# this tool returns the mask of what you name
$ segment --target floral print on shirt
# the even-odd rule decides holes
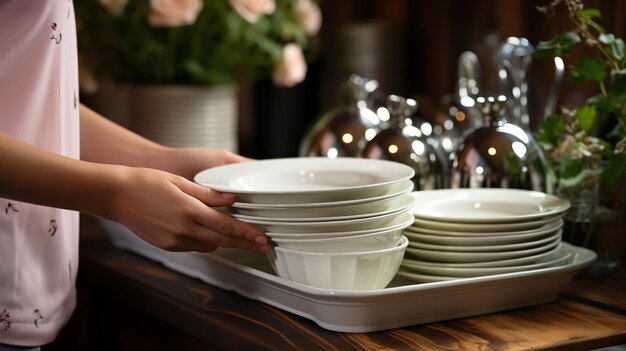
[[[54,237],[54,236],[56,233],[58,228],[57,227],[57,223],[55,219],[51,219],[49,224],[48,235],[49,233],[50,237]]]
[[[0,330],[2,331],[6,331],[10,329],[11,327],[11,316],[9,311],[5,309],[1,309],[3,310],[0,313]]]
[[[39,327],[39,321],[44,319],[39,309],[37,307],[33,312],[34,319],[33,323],[38,329]]]
[[[6,205],[5,210],[5,212],[6,214],[19,212],[19,210],[10,202]]]

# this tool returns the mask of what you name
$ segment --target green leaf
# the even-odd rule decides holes
[[[576,70],[581,80],[589,80],[601,82],[606,77],[606,73],[604,69],[604,65],[600,59],[596,57],[586,57],[581,58],[578,62],[576,66]]]
[[[617,39],[612,43],[611,47],[612,53],[614,57],[618,60],[622,60],[624,58],[625,46],[624,41],[621,39]]]
[[[582,182],[589,176],[587,171],[584,169],[579,173],[578,173],[573,176],[568,178],[562,177],[559,180],[559,187],[563,188],[572,187],[576,186]]]
[[[603,33],[599,35],[599,41],[605,44],[609,45],[615,42],[615,36],[611,33]]]
[[[593,126],[596,120],[597,115],[595,106],[591,105],[585,105],[577,110],[575,118],[576,117],[580,123],[581,129],[587,133],[588,133]]]
[[[616,109],[612,106],[616,103],[616,99],[600,94],[593,96],[586,100],[585,104],[594,105],[596,108],[597,113],[602,114],[610,113]]]
[[[600,18],[601,14],[599,10],[594,8],[587,8],[579,11],[578,10],[578,15],[583,18],[587,20],[591,20],[594,18]]]
[[[572,49],[572,46],[582,41],[576,32],[571,31],[557,35],[548,41],[540,41],[537,45],[533,54],[534,56],[539,57],[564,56],[570,53]]]
[[[565,120],[563,116],[559,115],[552,115],[545,118],[541,123],[537,135],[537,141],[543,149],[550,150],[559,144],[560,138],[564,134],[566,130],[565,125]]]
[[[609,157],[609,163],[605,169],[602,175],[603,180],[607,182],[608,184],[612,184],[616,182],[620,177],[622,173],[626,170],[626,155],[622,155],[610,153],[612,154]]]
[[[609,94],[612,98],[622,100],[626,100],[626,75],[621,73],[612,75],[612,82],[610,87]],[[626,101],[622,101],[623,104]]]
[[[570,157],[566,156],[560,164],[559,169],[560,177],[562,181],[565,179],[574,180],[578,178],[582,175],[585,165],[584,159],[571,159]]]

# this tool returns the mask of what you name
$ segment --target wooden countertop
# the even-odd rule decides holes
[[[45,351],[58,349],[177,350],[223,349],[230,350],[290,350],[295,349],[364,350],[381,349],[414,350],[588,350],[626,343],[626,276],[618,276],[599,281],[575,278],[556,302],[503,312],[379,332],[359,334],[331,332],[320,327],[313,322],[258,301],[248,299],[171,270],[158,263],[112,246],[100,224],[91,217],[82,216],[80,270],[78,282],[79,306],[71,322],[54,344],[44,347]]]

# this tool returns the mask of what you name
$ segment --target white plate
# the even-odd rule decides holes
[[[325,207],[349,205],[381,200],[401,195],[413,191],[414,187],[413,181],[409,179],[404,181],[393,183],[387,189],[388,193],[377,196],[364,198],[358,198],[349,200],[322,202],[311,202],[288,204],[276,204],[254,203],[242,202],[236,201],[230,206],[239,209],[239,208],[248,209],[282,209],[305,208]]]
[[[300,157],[302,158],[282,158],[230,164],[209,169],[200,172],[193,178],[197,183],[221,191],[238,194],[238,201],[271,204],[307,203],[348,200],[378,196],[389,193],[388,189],[392,184],[412,178],[415,172],[411,167],[397,162],[382,160],[351,158]]]
[[[346,220],[378,216],[401,211],[408,211],[414,203],[413,197],[409,194],[405,194],[397,197],[371,202],[357,204],[323,208],[310,208],[302,209],[298,208],[290,209],[269,210],[247,209],[230,209],[232,216],[242,220],[266,220],[286,222],[330,221]],[[248,213],[241,213],[243,211]]]
[[[562,248],[555,253],[535,263],[524,265],[497,267],[473,268],[455,268],[449,267],[447,268],[435,267],[424,265],[414,265],[408,262],[403,262],[402,267],[412,273],[422,274],[436,276],[453,277],[458,278],[484,276],[488,275],[508,273],[525,271],[561,265],[570,262],[575,259],[574,253]]]
[[[533,255],[510,259],[481,262],[469,262],[455,263],[437,262],[416,260],[406,257],[404,258],[404,262],[424,266],[443,268],[475,268],[496,267],[500,267],[522,265],[534,263],[544,259],[561,249],[562,246],[568,244],[562,241],[560,244],[550,250]]]
[[[446,245],[470,245],[471,243],[484,244],[506,242],[519,242],[537,236],[545,234],[563,227],[563,220],[555,220],[533,229],[515,231],[495,232],[488,232],[485,234],[481,232],[447,231],[431,229],[420,227],[411,226],[406,230],[425,242]]]
[[[486,223],[473,224],[453,223],[449,223],[416,218],[412,227],[414,227],[418,230],[422,228],[433,229],[443,231],[457,232],[461,231],[466,232],[466,235],[478,235],[482,236],[491,235],[499,235],[503,232],[516,231],[521,231],[537,229],[542,226],[548,223],[552,223],[560,221],[562,217],[561,215],[557,215],[532,221],[511,223],[496,223],[492,224]]]
[[[465,223],[502,223],[521,222],[558,215],[566,211],[570,206],[569,202],[556,196],[536,191],[513,189],[490,188],[488,189],[445,189],[414,192],[416,203],[413,212],[416,217],[433,221]]]
[[[444,245],[470,246],[491,245],[499,245],[519,243],[530,241],[556,231],[562,228],[562,222],[558,222],[547,226],[544,229],[540,230],[529,231],[528,233],[516,235],[509,234],[490,236],[454,236],[434,235],[418,233],[408,229],[408,227],[404,234],[413,241],[429,244]]]
[[[413,216],[407,211],[400,211],[402,212],[393,213],[380,216],[375,216],[363,218],[337,221],[299,222],[287,222],[264,220],[240,219],[243,221],[254,225],[267,232],[293,234],[333,232],[341,232],[363,230],[377,230],[383,227],[404,222],[408,216]]]
[[[561,242],[560,236],[558,239],[546,244],[536,247],[527,249],[519,250],[496,252],[464,252],[440,251],[412,248],[407,248],[406,252],[414,257],[436,262],[460,263],[469,262],[481,262],[503,260],[528,256],[546,251],[555,247]]]
[[[518,250],[535,247],[541,245],[549,243],[561,237],[562,231],[558,230],[551,233],[547,236],[543,236],[529,241],[507,244],[485,245],[446,245],[430,244],[417,241],[409,235],[406,236],[410,239],[409,247],[421,249],[440,251],[469,252],[501,252]]]
[[[378,228],[371,229],[336,232],[332,232],[302,233],[281,233],[265,232],[266,235],[273,239],[275,238],[280,239],[315,239],[319,238],[342,237],[361,235],[378,232],[397,231],[404,233],[404,229],[412,223],[412,214],[406,212],[397,217],[388,225]]]

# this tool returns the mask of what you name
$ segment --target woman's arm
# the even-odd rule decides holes
[[[89,161],[103,163],[119,164],[136,167],[145,167],[158,169],[180,175],[191,180],[196,173],[207,168],[235,162],[249,161],[249,159],[222,149],[198,148],[173,148],[160,145],[114,123],[82,104],[80,108],[81,124],[81,159]]]
[[[154,169],[122,166],[76,160],[46,151],[21,141],[5,133],[0,133],[0,196],[25,202],[86,212],[114,220],[125,225],[136,234],[154,245],[169,250],[211,251],[227,242],[227,246],[264,250],[268,248],[267,239],[258,229],[215,210],[209,206],[226,206],[234,201],[233,196],[210,190],[179,176]],[[147,148],[146,155],[159,147],[132,135],[125,135],[139,150],[141,145]],[[142,163],[137,152],[130,156],[110,156],[111,161],[116,160],[125,164]],[[86,152],[100,162],[109,158],[92,149]],[[124,145],[120,145],[110,153],[124,154]],[[107,135],[106,129],[101,136]]]

